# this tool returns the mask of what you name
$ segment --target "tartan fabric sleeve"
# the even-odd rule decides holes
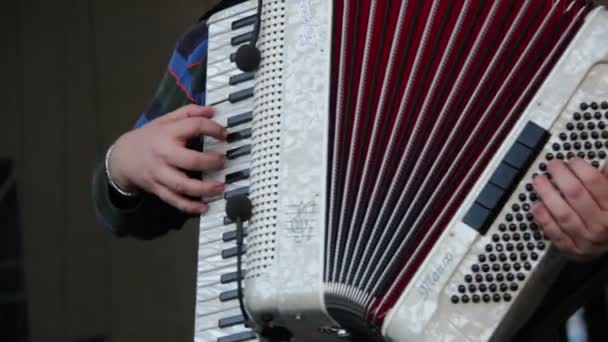
[[[189,216],[166,204],[153,194],[145,193],[135,199],[129,199],[122,196],[109,186],[106,176],[104,162],[98,168],[94,177],[93,192],[93,197],[97,213],[100,220],[111,232],[118,236],[128,236],[140,239],[152,239],[166,234],[170,229],[180,229]],[[203,105],[205,101],[204,85],[205,81],[207,42],[207,27],[205,23],[200,23],[195,26],[179,40],[173,52],[168,66],[153,98],[145,111],[136,122],[135,127],[139,128],[149,122],[184,105],[192,103]],[[201,150],[200,140],[196,139],[189,142],[187,147]],[[200,174],[191,173],[190,177],[200,177]]]

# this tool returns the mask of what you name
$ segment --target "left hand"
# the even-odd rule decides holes
[[[597,257],[608,251],[608,178],[605,170],[601,171],[595,168],[586,161],[579,158],[575,158],[565,163],[560,160],[553,160],[548,165],[548,172],[551,176],[554,184],[544,175],[537,176],[533,181],[534,188],[541,200],[533,206],[532,213],[544,232],[556,247],[566,254],[576,259],[589,259]]]

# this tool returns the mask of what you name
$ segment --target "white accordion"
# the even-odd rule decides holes
[[[207,103],[216,107],[216,119],[231,132],[226,143],[205,138],[205,150],[226,153],[226,169],[203,176],[227,183],[223,198],[208,199],[211,211],[201,218],[195,320],[195,341],[232,342],[256,340],[329,341],[506,341],[526,320],[564,263],[528,212],[536,197],[530,179],[546,171],[548,160],[581,157],[600,168],[608,157],[608,10],[583,0],[393,0],[264,0],[258,14],[258,0],[248,0],[214,14],[208,21]],[[236,224],[225,215],[226,201],[235,196],[247,196],[252,204],[252,218],[244,224],[244,247],[239,258]],[[259,69],[244,73],[234,65],[236,49],[251,41],[259,21]],[[247,313],[241,312],[240,298]]]

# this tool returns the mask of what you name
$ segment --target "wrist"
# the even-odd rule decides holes
[[[139,193],[138,189],[123,177],[121,177],[121,173],[116,171],[118,170],[112,167],[116,164],[112,161],[112,155],[113,149],[115,145],[111,145],[108,149],[106,153],[105,160],[105,167],[106,177],[109,185],[115,190],[122,195],[128,197],[136,197]]]

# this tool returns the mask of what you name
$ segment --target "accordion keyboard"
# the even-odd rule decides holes
[[[204,178],[225,182],[226,188],[223,197],[207,198],[210,210],[201,219],[198,257],[195,324],[195,341],[216,342],[235,342],[256,340],[256,334],[245,325],[239,306],[237,288],[237,273],[236,226],[225,215],[226,200],[232,197],[249,193],[249,176],[250,162],[254,74],[241,72],[234,63],[234,54],[237,48],[250,40],[256,19],[256,2],[248,1],[223,11],[212,17],[208,23],[207,97],[206,103],[214,107],[216,111],[214,119],[228,129],[229,134],[226,142],[205,138],[204,150],[224,153],[226,157],[224,169],[218,172],[205,175]]]

